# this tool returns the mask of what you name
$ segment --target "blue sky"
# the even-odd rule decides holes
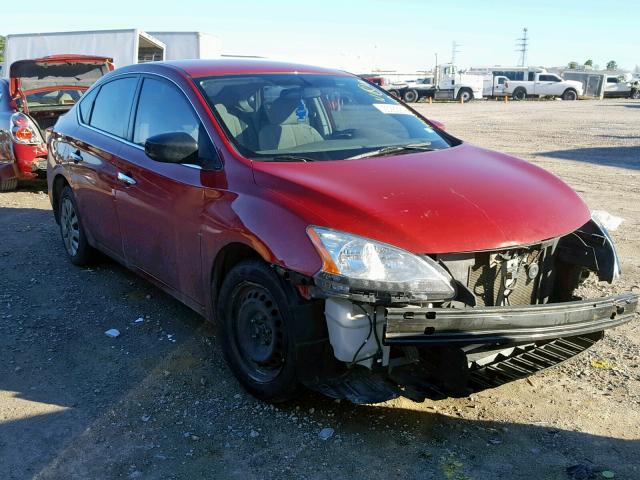
[[[337,67],[359,72],[376,68],[410,71],[432,67],[437,52],[440,62],[450,60],[452,40],[459,43],[458,63],[463,66],[512,65],[517,63],[516,41],[524,26],[528,27],[530,39],[528,64],[549,66],[562,65],[574,60],[582,63],[589,58],[603,67],[611,58],[630,70],[640,63],[639,15],[632,1],[557,0],[505,1],[492,2],[459,0],[448,2],[369,0],[280,1],[276,0],[213,1],[183,0],[168,2],[140,0],[74,1],[51,1],[31,0],[27,3],[6,2],[0,21],[0,34],[96,29],[139,28],[146,30],[194,30],[215,34],[222,42],[223,53],[258,55]]]

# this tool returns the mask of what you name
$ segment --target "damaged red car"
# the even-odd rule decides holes
[[[74,264],[87,264],[96,250],[103,251],[217,324],[217,339],[234,374],[249,392],[272,403],[293,398],[301,386],[358,403],[384,401],[401,395],[416,400],[465,395],[535,373],[578,354],[601,340],[604,331],[632,319],[639,295],[628,292],[602,298],[578,298],[577,289],[589,274],[611,283],[620,273],[619,259],[609,233],[580,197],[557,177],[526,161],[464,143],[371,83],[341,71],[259,60],[226,59],[157,63],[125,67],[102,77],[54,127],[49,144],[48,192],[67,255]]]
[[[46,136],[59,116],[69,111],[87,89],[100,77],[113,70],[112,58],[65,54],[18,61],[11,64],[8,79],[0,79],[0,191],[7,191],[15,189],[19,180],[30,180],[45,174],[47,157]]]

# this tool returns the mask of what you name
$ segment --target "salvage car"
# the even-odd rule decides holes
[[[222,59],[164,62],[124,67],[102,77],[54,127],[49,144],[48,177],[50,199],[69,261],[85,266],[99,249],[215,323],[217,338],[230,368],[247,391],[266,401],[279,402],[295,397],[301,386],[358,403],[384,401],[401,395],[416,400],[464,395],[514,380],[562,362],[599,342],[606,330],[631,320],[639,297],[630,291],[603,298],[578,298],[575,290],[590,273],[609,283],[620,274],[620,262],[608,231],[578,195],[557,177],[525,161],[463,142],[374,85],[342,71],[260,60]]]
[[[11,64],[8,79],[0,79],[0,191],[8,191],[16,188],[19,180],[28,180],[36,178],[46,172],[47,156],[46,139],[47,133],[55,123],[58,117],[70,110],[84,92],[99,78],[113,69],[112,58],[66,54],[18,61]]]

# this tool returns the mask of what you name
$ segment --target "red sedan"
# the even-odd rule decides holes
[[[0,191],[6,191],[15,189],[19,180],[30,180],[45,172],[47,155],[46,138],[48,132],[60,116],[69,111],[85,91],[99,78],[113,69],[112,58],[66,54],[19,61],[12,63],[9,70],[9,79],[0,79]]]
[[[519,159],[466,144],[371,83],[341,71],[258,60],[230,59],[143,64],[118,69],[99,80],[70,112],[59,119],[50,137],[48,169],[49,194],[68,257],[77,265],[88,263],[96,248],[129,267],[215,323],[228,364],[244,387],[260,398],[275,402],[291,398],[301,385],[354,402],[378,402],[402,395],[418,400],[470,393],[533,373],[567,359],[596,343],[607,329],[630,320],[639,300],[637,294],[625,293],[598,299],[577,299],[573,291],[591,272],[609,283],[619,275],[619,261],[609,234],[574,191],[548,172]]]

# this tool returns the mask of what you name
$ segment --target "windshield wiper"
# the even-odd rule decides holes
[[[279,156],[274,156],[268,159],[268,161],[281,162],[312,162],[316,160],[311,158],[301,156],[291,155],[277,155]]]
[[[358,159],[370,157],[382,156],[389,155],[397,153],[415,151],[432,151],[436,149],[431,148],[431,143],[418,143],[414,144],[396,145],[382,147],[382,148],[347,158],[348,159]]]

